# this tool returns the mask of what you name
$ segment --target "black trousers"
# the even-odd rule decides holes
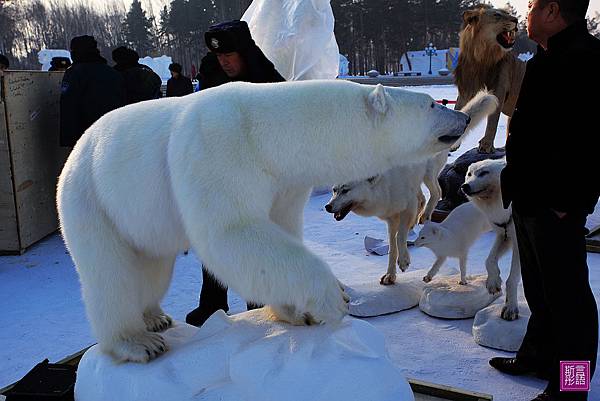
[[[589,283],[585,237],[586,214],[568,214],[561,219],[550,209],[531,211],[520,210],[518,206],[513,204],[513,217],[515,224],[521,264],[523,285],[526,298],[532,313],[528,325],[526,334],[517,355],[518,359],[527,361],[550,373],[549,390],[558,391],[560,384],[560,370],[559,361],[590,361],[592,376],[596,365],[598,345],[598,315],[597,306]],[[587,392],[568,393],[560,393],[566,399],[587,400]]]
[[[210,273],[206,269],[203,264],[202,269],[203,281],[199,301],[199,308],[204,311],[212,313],[220,309],[224,310],[227,313],[229,309],[227,299],[227,292],[228,288],[221,285],[221,283]],[[247,309],[249,310],[258,308],[262,306],[252,303],[247,303]]]

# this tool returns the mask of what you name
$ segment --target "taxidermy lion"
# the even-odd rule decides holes
[[[517,27],[518,20],[502,9],[496,9],[489,6],[483,6],[476,9],[465,11],[463,15],[463,25],[460,35],[460,52],[457,66],[454,73],[459,95],[457,101],[456,109],[459,110],[482,89],[486,88],[496,96],[500,101],[497,111],[489,115],[484,137],[479,142],[479,151],[483,153],[490,153],[494,151],[494,141],[501,112],[511,117],[515,108],[525,70],[525,63],[517,59],[511,51],[516,39]],[[456,143],[452,150],[456,150],[461,143]]]

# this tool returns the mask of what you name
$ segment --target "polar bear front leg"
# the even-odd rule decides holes
[[[211,233],[210,246],[205,248],[200,232],[191,234],[192,244],[196,244],[213,273],[247,300],[274,306],[271,310],[278,318],[297,325],[339,322],[348,311],[346,299],[338,281],[324,262],[311,252],[296,238],[268,219],[254,220],[245,218],[245,221],[231,222],[219,231]]]

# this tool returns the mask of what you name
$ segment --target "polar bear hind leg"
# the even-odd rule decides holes
[[[82,293],[88,317],[98,340],[101,350],[122,361],[146,362],[166,351],[167,347],[161,335],[151,332],[162,330],[169,326],[172,320],[160,310],[159,302],[165,292],[171,277],[173,258],[151,258],[132,248],[116,229],[104,212],[96,207],[87,207],[81,202],[69,202],[70,195],[65,195],[59,205],[64,237],[79,274],[82,287]]]

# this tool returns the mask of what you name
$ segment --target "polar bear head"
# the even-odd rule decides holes
[[[394,144],[405,148],[412,147],[412,154],[416,160],[424,156],[428,157],[435,153],[447,150],[467,132],[469,127],[475,126],[478,122],[494,111],[498,105],[498,98],[484,90],[476,96],[459,112],[438,104],[429,94],[413,92],[398,88],[384,87],[378,84],[367,96],[367,107],[369,115],[384,132],[412,132],[412,135],[391,135],[401,141],[401,144]]]

